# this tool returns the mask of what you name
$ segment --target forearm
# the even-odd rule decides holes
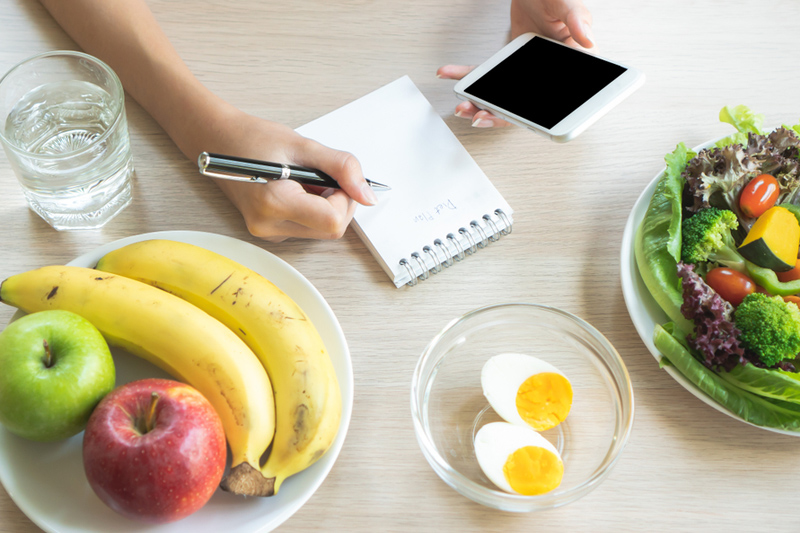
[[[143,0],[71,0],[67,2],[60,0],[40,0],[64,30],[88,53],[107,62],[120,78],[125,89],[164,129],[187,157],[194,159],[204,148],[209,123],[225,124],[231,122],[218,115],[237,113],[234,109],[204,87],[193,75],[173,47]]]

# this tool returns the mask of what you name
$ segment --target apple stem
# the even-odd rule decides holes
[[[157,392],[152,392],[151,397],[151,401],[149,411],[146,418],[145,425],[145,433],[149,432],[153,429],[155,420],[155,415],[156,405],[159,399],[159,396]]]
[[[45,352],[43,359],[43,364],[44,362],[45,367],[50,368],[53,364],[52,352],[48,343],[46,340],[43,340],[43,344]]]

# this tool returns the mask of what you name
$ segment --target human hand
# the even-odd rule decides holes
[[[594,43],[591,32],[592,16],[581,0],[512,0],[510,11],[512,40],[523,33],[531,32],[563,42],[573,47],[594,50]],[[487,128],[509,126],[508,122],[495,116],[489,112],[478,108],[474,104],[465,101],[457,105],[455,109],[456,116],[471,120],[473,127]],[[472,66],[446,65],[437,70],[437,77],[459,80],[476,67]]]
[[[239,116],[229,117],[219,124],[222,129],[214,129],[214,137],[208,145],[207,151],[257,159],[305,166],[318,169],[332,176],[339,182],[341,189],[309,192],[300,184],[291,180],[278,180],[263,184],[216,179],[217,184],[241,213],[251,234],[272,242],[279,242],[291,237],[322,239],[336,239],[342,236],[353,216],[357,202],[368,206],[378,202],[375,194],[364,180],[359,162],[352,154],[332,149],[298,134],[286,126],[234,111]]]

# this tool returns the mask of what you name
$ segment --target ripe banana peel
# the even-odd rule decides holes
[[[271,385],[265,370],[251,350],[223,324],[178,297],[131,279],[87,268],[66,266],[48,266],[9,277],[0,286],[0,300],[29,313],[49,309],[63,309],[77,313],[93,323],[112,346],[117,346],[158,366],[176,378],[193,386],[211,402],[221,419],[232,454],[232,469],[228,477],[250,474],[248,486],[253,487],[248,495],[261,495],[267,483],[260,471],[260,458],[268,447],[274,434],[274,406]]]
[[[96,269],[133,278],[160,288],[187,300],[225,324],[247,344],[264,364],[273,386],[276,412],[276,431],[271,451],[262,469],[263,475],[274,482],[273,493],[277,492],[285,479],[311,465],[329,449],[337,434],[341,416],[341,396],[335,370],[319,333],[304,312],[292,299],[261,275],[228,258],[199,246],[168,240],[149,240],[134,243],[110,252],[100,260]],[[223,487],[237,490],[239,480],[230,475]]]

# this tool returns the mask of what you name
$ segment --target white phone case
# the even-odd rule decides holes
[[[495,104],[472,95],[467,90],[471,85],[515,52],[533,38],[541,38],[573,50],[576,55],[588,53],[567,46],[562,43],[531,33],[527,33],[518,37],[456,83],[454,90],[459,97],[469,101],[479,108],[489,111],[496,116],[545,136],[557,142],[566,142],[573,139],[638,88],[644,83],[645,77],[642,72],[621,63],[597,56],[597,58],[625,69],[623,73],[579,106],[551,128],[544,127]],[[536,80],[536,83],[548,83],[548,80]],[[520,81],[524,81],[524,73],[521,73]]]

